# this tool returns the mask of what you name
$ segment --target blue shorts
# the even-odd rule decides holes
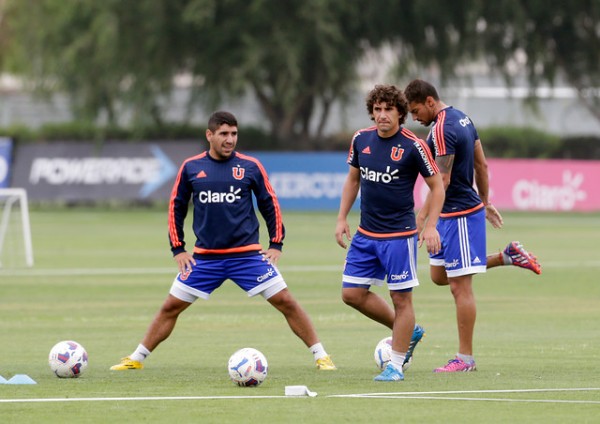
[[[382,240],[375,240],[368,238],[357,232],[352,239],[347,255],[343,275],[343,287],[349,288],[356,287],[370,288],[371,285],[382,286],[386,277],[389,290],[409,290],[419,285],[417,275],[417,236],[398,239]]]
[[[213,291],[222,285],[225,280],[230,279],[241,288],[250,296],[261,294],[267,299],[287,287],[284,280],[276,266],[268,262],[261,253],[255,255],[220,259],[196,259],[196,264],[188,275],[178,274],[171,287],[170,294],[181,300],[192,303],[198,298],[208,299]]]
[[[455,277],[479,273],[485,273],[487,265],[485,208],[471,214],[458,217],[440,218],[438,222],[437,227],[443,246],[438,254],[430,255],[430,265],[437,266],[444,266],[448,277]]]

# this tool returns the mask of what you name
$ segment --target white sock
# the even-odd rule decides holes
[[[503,264],[506,265],[512,265],[513,263],[512,259],[509,255],[504,252],[502,252]]]
[[[321,359],[322,358],[328,355],[323,346],[321,342],[315,344],[309,348],[315,360]]]
[[[474,357],[475,356],[462,354],[457,352],[456,357],[460,359],[464,362],[468,364],[474,362]]]
[[[151,352],[145,347],[141,344],[139,344],[135,351],[130,355],[130,358],[135,361],[143,362],[150,354]]]
[[[397,370],[402,371],[404,361],[406,357],[406,352],[397,352],[392,350],[391,353],[391,363]]]

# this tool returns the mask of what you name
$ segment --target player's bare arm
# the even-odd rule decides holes
[[[345,249],[347,248],[346,240],[350,241],[352,237],[349,226],[347,221],[347,217],[357,197],[360,186],[360,172],[358,168],[350,167],[346,180],[343,187],[338,216],[336,224],[335,235],[336,241],[338,245]]]
[[[474,158],[475,184],[479,195],[486,208],[486,218],[494,228],[501,228],[503,224],[503,219],[501,215],[491,203],[489,199],[489,179],[488,166],[482,145],[480,140],[476,140],[474,148]]]
[[[436,228],[437,223],[445,198],[445,190],[441,174],[439,173],[424,179],[431,192],[428,195],[429,202],[428,211],[428,218],[424,225],[423,231],[419,235],[419,248],[425,242],[428,253],[433,254],[438,253],[441,248],[441,243],[440,236]]]
[[[444,192],[450,184],[452,168],[454,160],[454,155],[445,155],[443,156],[437,156],[435,160],[438,167],[442,176],[443,181],[444,185]]]

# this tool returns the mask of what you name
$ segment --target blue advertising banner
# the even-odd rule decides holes
[[[0,138],[0,188],[4,188],[9,187],[10,166],[12,158],[12,140],[8,138]]]
[[[193,142],[171,142],[137,143],[108,142],[99,148],[92,143],[81,143],[57,142],[52,144],[19,146],[15,151],[11,175],[12,186],[25,188],[31,200],[78,202],[117,200],[141,201],[150,200],[168,200],[178,170],[184,160],[203,151],[205,143]],[[347,154],[343,152],[289,152],[285,153],[241,151],[259,159],[265,167],[283,210],[338,210],[342,189],[348,171]]]
[[[280,153],[248,152],[253,156],[260,160],[268,173],[270,181],[277,195],[282,209],[295,210],[338,210],[343,186],[348,170],[347,153],[339,152]]]

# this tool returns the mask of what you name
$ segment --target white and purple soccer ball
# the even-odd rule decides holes
[[[74,341],[61,341],[52,347],[48,359],[51,371],[59,378],[78,378],[84,373],[88,366],[88,354],[84,347],[80,344]]]
[[[268,364],[265,356],[259,350],[252,348],[242,348],[231,355],[228,362],[228,371],[231,380],[239,386],[246,387],[254,387],[263,383],[267,376],[268,370]]]
[[[374,357],[375,363],[380,370],[384,370],[389,362],[391,361],[392,343],[392,337],[390,336],[382,339],[378,342],[375,348],[374,353]],[[412,355],[408,362],[403,365],[403,371],[406,371],[410,366],[412,362]]]

